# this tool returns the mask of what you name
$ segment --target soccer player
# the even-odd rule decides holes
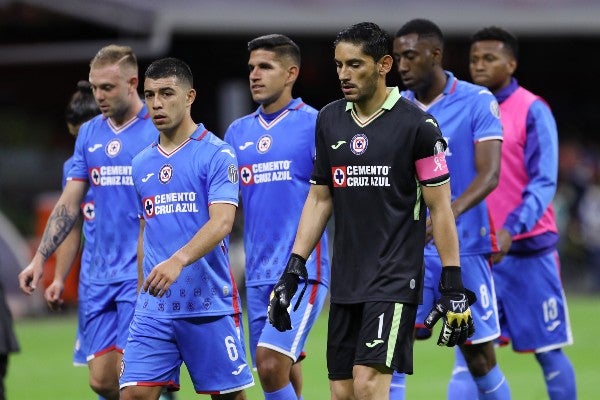
[[[91,188],[89,189],[81,206],[81,215],[61,245],[55,251],[55,271],[53,280],[44,293],[45,298],[51,311],[60,309],[63,303],[61,298],[64,288],[65,280],[69,273],[80,248],[82,246],[80,267],[78,279],[78,323],[72,363],[76,366],[87,366],[87,343],[84,331],[87,305],[87,292],[89,284],[89,272],[92,254],[94,229],[94,205]],[[65,119],[69,133],[76,139],[82,124],[100,113],[98,106],[94,98],[90,82],[80,80],[77,84],[77,90],[73,93],[65,111]],[[73,163],[73,157],[69,157],[63,165],[63,189],[66,184],[67,175]],[[82,242],[83,233],[83,247]]]
[[[81,204],[90,185],[94,189],[95,231],[90,270],[85,332],[89,334],[88,364],[90,371],[90,385],[95,392],[109,400],[119,399],[119,367],[135,303],[137,284],[137,266],[136,257],[139,228],[136,212],[136,200],[131,173],[131,162],[134,156],[150,144],[158,133],[148,116],[148,111],[137,93],[138,79],[137,61],[131,47],[110,45],[101,49],[91,61],[89,78],[96,101],[102,114],[83,124],[76,141],[72,167],[68,174],[66,185],[48,220],[41,242],[31,262],[19,275],[20,288],[29,295],[34,291],[42,274],[44,263],[65,238],[79,217]]]
[[[451,186],[452,210],[456,223],[460,245],[460,261],[466,286],[475,289],[479,300],[472,308],[476,331],[473,337],[461,347],[471,373],[474,377],[482,399],[510,399],[510,391],[504,376],[496,362],[493,340],[500,336],[500,330],[494,288],[490,266],[490,257],[496,246],[494,232],[485,198],[497,185],[501,160],[502,127],[500,122],[497,101],[488,89],[457,79],[451,72],[443,70],[443,35],[439,27],[431,21],[423,19],[414,19],[403,25],[398,31],[394,40],[394,55],[401,80],[407,89],[401,95],[435,117],[448,145],[445,154],[452,180]],[[417,314],[417,338],[426,339],[432,334],[422,327],[428,311],[440,295],[436,287],[442,269],[433,241],[425,246],[425,281],[424,300]],[[461,399],[460,394],[448,393],[449,398]],[[392,398],[403,398],[402,394],[392,393]],[[402,376],[395,376],[394,381],[402,381]]]
[[[327,361],[332,399],[388,399],[392,371],[413,373],[413,335],[417,306],[421,297],[423,278],[423,246],[426,231],[425,208],[430,207],[433,233],[444,268],[440,281],[442,295],[428,319],[429,328],[443,316],[444,322],[439,344],[450,346],[463,343],[473,332],[469,304],[461,278],[456,229],[450,206],[450,187],[444,152],[445,144],[435,119],[401,97],[398,88],[386,88],[386,77],[393,65],[390,36],[374,23],[363,22],[342,30],[334,41],[335,63],[344,98],[329,104],[319,112],[316,128],[316,157],[309,193],[304,206],[289,261],[275,288],[268,312],[270,323],[283,328],[289,320],[288,306],[299,301],[304,291],[297,291],[300,277],[307,274],[305,261],[319,240],[330,216],[335,216],[335,238],[331,277],[331,299],[327,345]]]
[[[556,124],[550,108],[543,99],[522,87],[513,76],[518,64],[518,41],[512,34],[499,27],[488,27],[476,32],[471,41],[469,67],[473,81],[490,89],[500,104],[501,119],[504,129],[504,143],[502,149],[502,167],[498,186],[488,197],[491,206],[490,211],[496,225],[500,251],[493,256],[494,265],[492,270],[496,287],[500,319],[505,341],[511,340],[514,351],[534,354],[542,369],[550,400],[577,399],[574,368],[561,348],[573,343],[565,295],[561,284],[559,259],[556,247],[558,236],[552,201],[557,185],[558,155],[558,137]]]
[[[210,394],[212,399],[246,399],[244,389],[254,384],[252,374],[246,362],[239,294],[229,265],[228,236],[232,228],[238,201],[238,165],[233,149],[200,124],[193,123],[190,109],[196,97],[192,74],[187,64],[176,58],[165,58],[153,62],[145,72],[144,96],[153,122],[160,133],[158,140],[134,158],[132,167],[140,222],[140,262],[144,281],[138,298],[121,368],[121,400],[144,399],[158,399],[163,386],[178,391],[180,365],[185,362],[197,393]]]
[[[267,400],[301,399],[301,360],[304,355],[302,351],[309,332],[321,311],[328,290],[329,266],[327,235],[323,234],[316,247],[307,260],[310,300],[306,302],[293,314],[290,322],[291,330],[280,333],[267,322],[266,310],[275,284],[284,270],[304,203],[310,187],[309,181],[315,153],[315,128],[317,111],[298,98],[292,98],[292,90],[300,70],[300,49],[291,39],[278,33],[255,38],[248,43],[249,59],[249,85],[253,99],[260,105],[255,112],[232,122],[224,138],[236,151],[240,168],[240,186],[244,215],[245,270],[251,354]]]

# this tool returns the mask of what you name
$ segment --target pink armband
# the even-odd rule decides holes
[[[417,177],[419,181],[426,181],[440,177],[449,173],[445,158],[445,154],[446,153],[442,152],[435,155],[425,158],[417,160],[415,164],[416,167]]]

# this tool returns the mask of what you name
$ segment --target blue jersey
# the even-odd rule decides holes
[[[273,119],[261,113],[260,108],[253,113],[238,119],[231,124],[225,135],[225,140],[232,145],[238,156],[240,176],[240,186],[244,216],[244,241],[246,261],[245,274],[247,287],[276,283],[283,271],[291,252],[303,206],[310,187],[309,179],[312,171],[315,153],[315,130],[317,111],[299,99],[294,99]],[[327,241],[327,235],[325,232],[306,264],[310,279],[329,285],[329,261]]]
[[[72,168],[69,172],[67,179],[88,181],[93,191],[96,217],[95,232],[90,269],[90,283],[116,283],[137,278],[137,241],[139,230],[135,192],[131,175],[131,164],[133,157],[150,144],[159,134],[152,123],[145,105],[135,117],[125,125],[118,128],[113,125],[111,120],[99,115],[82,125],[76,142]]]
[[[475,163],[475,144],[480,141],[489,140],[502,140],[502,128],[499,116],[499,107],[494,95],[486,88],[457,79],[452,73],[446,71],[447,83],[440,98],[426,108],[417,101],[412,91],[405,91],[401,94],[435,117],[448,146],[446,152],[446,160],[451,178],[451,191],[452,201],[461,195],[471,183],[477,174]],[[485,199],[458,217],[456,222],[461,255],[490,254],[495,248],[495,234]],[[437,248],[430,242],[425,249],[425,254],[437,256]]]
[[[89,277],[89,268],[92,257],[92,250],[94,241],[95,223],[95,210],[92,192],[92,188],[90,187],[81,205],[81,210],[83,217],[83,223],[82,230],[84,241],[81,258],[81,266],[79,274],[79,282],[87,284]],[[66,184],[67,175],[71,168],[73,163],[73,157],[71,157],[63,164],[63,179],[62,183],[63,189]],[[83,293],[79,293],[80,298]]]
[[[238,205],[238,166],[236,157],[231,147],[199,124],[195,132],[179,147],[167,154],[156,142],[133,159],[133,177],[138,196],[137,200],[139,215],[145,219],[143,272],[145,279],[156,265],[167,259],[188,242],[209,221],[209,206],[213,203],[226,203]],[[135,312],[159,318],[168,318],[235,314],[240,312],[239,295],[229,265],[227,245],[224,241],[207,254],[183,269],[179,277],[162,298],[152,297],[148,292],[139,294]]]

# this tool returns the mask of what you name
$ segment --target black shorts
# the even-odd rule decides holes
[[[410,304],[383,302],[370,302],[355,304],[331,304],[329,312],[327,352],[327,363],[329,379],[333,380],[352,379],[353,365],[384,365],[396,371],[409,374],[413,374],[413,332],[416,318],[417,306]]]

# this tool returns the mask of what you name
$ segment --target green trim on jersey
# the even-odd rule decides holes
[[[415,178],[417,186],[416,195],[416,199],[413,211],[413,217],[416,222],[417,220],[418,222],[420,213],[421,207],[421,201],[420,201],[422,197],[422,187],[420,183]]]

